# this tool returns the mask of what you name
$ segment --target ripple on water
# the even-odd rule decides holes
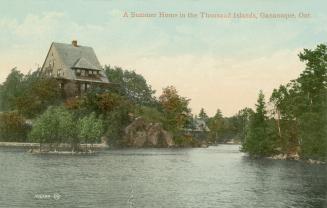
[[[290,161],[252,160],[238,151],[240,146],[232,145],[221,145],[216,147],[187,149],[134,149],[108,150],[97,155],[91,156],[31,155],[20,149],[0,149],[0,207],[152,207],[271,207],[326,207],[327,177],[325,166],[313,165]],[[35,199],[36,194],[50,195],[50,199]],[[61,195],[59,199],[55,198],[55,194]]]

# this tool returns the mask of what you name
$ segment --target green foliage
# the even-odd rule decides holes
[[[135,108],[135,117],[139,117],[140,116],[148,122],[152,122],[163,123],[165,122],[165,118],[163,113],[159,111],[155,108],[154,107],[142,106],[138,106],[136,107]]]
[[[299,109],[298,109],[301,104],[301,99],[298,95],[298,88],[294,81],[286,86],[281,85],[278,89],[274,89],[272,94],[270,98],[270,102],[274,105],[273,114],[275,117],[275,123],[277,131],[278,137],[277,142],[277,146],[281,148],[281,152],[286,153],[293,152],[299,144],[299,128],[297,119],[296,119],[299,115]]]
[[[33,142],[53,144],[53,143],[57,144],[64,143],[74,143],[79,142],[75,140],[76,136],[76,125],[72,114],[63,107],[49,107],[43,114],[39,116],[35,122],[34,122],[32,130],[29,135],[29,140]]]
[[[276,118],[276,124],[278,131],[279,141],[279,145],[284,152],[293,152],[298,151],[296,147],[299,147],[301,156],[305,158],[326,159],[327,155],[327,83],[327,46],[323,44],[319,44],[314,50],[306,49],[298,55],[301,61],[306,63],[306,67],[305,69],[296,80],[293,80],[285,86],[281,85],[279,88],[274,90],[270,99],[274,106],[274,114]]]
[[[25,88],[24,95],[20,96],[16,98],[16,106],[17,110],[28,118],[32,118],[46,110],[48,106],[53,105],[59,104],[61,100],[61,93],[59,87],[58,88],[59,83],[55,79],[47,78],[38,79],[33,82],[29,87]]]
[[[221,142],[223,139],[225,127],[225,121],[223,117],[222,113],[220,109],[217,109],[217,110],[216,114],[212,117],[208,119],[208,127],[210,130],[209,137],[211,141],[216,142]]]
[[[251,116],[254,114],[253,110],[250,108],[245,108],[241,110],[236,114],[236,115],[232,117],[233,123],[236,130],[236,132],[235,132],[237,136],[240,140],[242,142],[246,141],[245,140],[246,135],[246,131],[249,125]]]
[[[327,84],[327,46],[323,44],[319,44],[314,50],[304,49],[304,52],[299,54],[300,60],[306,63],[306,69],[302,72],[300,76],[296,81],[299,87],[298,95],[302,97],[300,104],[297,109],[298,111],[299,130],[301,149],[301,153],[303,157],[308,157],[322,159],[327,159]]]
[[[199,147],[200,145],[199,141],[195,139],[191,136],[190,135],[186,135],[176,134],[174,138],[174,140],[175,144],[179,147]]]
[[[113,111],[114,111],[118,108],[125,107],[132,105],[126,98],[126,97],[121,96],[116,93],[112,92],[98,92],[94,90],[90,90],[82,96],[77,98],[70,98],[65,101],[65,106],[66,108],[74,111],[80,117],[82,117],[89,114],[94,112],[98,115],[103,115],[101,116],[105,117]]]
[[[205,108],[201,108],[200,113],[199,111],[198,118],[199,118],[206,122],[207,123],[209,119],[209,118],[204,109]]]
[[[299,119],[300,133],[301,143],[301,154],[303,157],[323,160],[326,159],[327,149],[327,137],[326,139],[327,131],[327,122],[326,118],[321,117],[326,117],[326,113],[325,116],[315,112],[307,112],[303,113]]]
[[[101,119],[97,118],[96,117],[95,113],[91,113],[90,115],[84,117],[78,121],[78,138],[79,138],[85,143],[90,143],[92,144],[100,141],[100,139],[103,134],[104,129],[103,125],[103,121]]]
[[[186,126],[188,122],[192,119],[191,111],[189,107],[188,108],[189,102],[190,100],[186,98],[180,96],[177,91],[174,86],[169,86],[165,88],[164,87],[162,95],[159,98],[159,102],[161,106],[163,113],[165,116],[165,120],[164,127],[169,130],[173,132],[176,132],[180,130]]]
[[[0,86],[0,110],[5,111],[14,110],[15,106],[16,98],[22,95],[23,94],[23,90],[22,83],[24,79],[24,75],[15,68],[13,68],[10,73],[7,77],[5,82],[1,85]]]
[[[154,96],[155,91],[151,89],[151,86],[147,84],[147,83],[143,76],[132,71],[124,70],[119,67],[112,68],[109,66],[105,66],[105,71],[110,80],[114,85],[112,90],[118,94],[126,97],[135,104],[149,106],[156,106],[156,100]]]
[[[264,94],[260,91],[256,106],[256,112],[251,115],[250,120],[248,131],[246,135],[245,140],[242,145],[243,151],[247,152],[253,156],[267,156],[273,153],[275,148],[274,143],[275,138],[274,136],[274,132],[271,128],[271,126],[267,116],[266,103],[265,105]]]
[[[9,112],[6,112],[0,113],[0,141],[13,142],[26,142],[27,134],[30,129],[30,126],[26,124],[26,120],[17,112],[13,111]]]
[[[61,99],[61,95],[58,82],[54,79],[44,78],[39,78],[39,69],[32,73],[28,73],[27,75],[24,75],[15,68],[14,68],[8,76],[6,80],[0,87],[0,108],[5,111],[10,110],[17,110],[23,115],[28,118],[32,118],[41,113],[50,105],[58,104]]]
[[[124,129],[131,121],[129,113],[130,113],[130,111],[129,106],[122,106],[118,108],[117,108],[109,113],[104,119],[105,129],[105,134],[108,139],[108,143],[112,144],[113,145],[120,145],[121,139],[123,137]]]

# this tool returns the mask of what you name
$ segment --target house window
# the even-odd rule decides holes
[[[83,70],[81,70],[81,75],[84,76],[85,76],[85,71]]]
[[[76,70],[76,75],[79,76],[81,75],[81,70],[79,69]]]

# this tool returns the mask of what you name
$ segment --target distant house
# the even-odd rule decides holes
[[[66,94],[72,95],[81,94],[86,91],[90,87],[95,85],[100,86],[105,86],[109,84],[109,81],[107,77],[98,60],[93,48],[85,46],[78,45],[76,39],[70,44],[59,43],[53,42],[51,45],[45,60],[41,69],[42,74],[49,77],[53,77],[59,80],[60,84],[60,87],[64,90]]]
[[[207,123],[203,120],[198,118],[195,118],[192,123],[192,128],[187,129],[183,130],[186,131],[184,132],[191,135],[195,138],[200,140],[204,140],[208,138],[208,133],[209,135],[210,130],[206,124]]]

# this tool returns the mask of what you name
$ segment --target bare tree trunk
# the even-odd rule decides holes
[[[277,108],[277,124],[279,137],[282,138],[280,124],[280,112]]]

